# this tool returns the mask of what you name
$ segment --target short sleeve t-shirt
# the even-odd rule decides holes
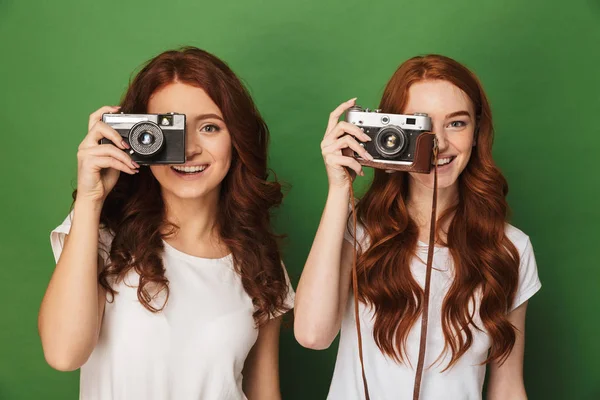
[[[436,247],[434,251],[433,267],[431,279],[429,318],[425,359],[425,367],[421,387],[421,398],[429,400],[459,399],[464,400],[481,400],[486,367],[480,363],[487,359],[491,341],[487,333],[472,328],[473,343],[467,352],[449,369],[444,371],[450,359],[449,351],[440,359],[445,343],[441,320],[442,305],[453,278],[451,257],[448,248]],[[359,313],[365,370],[371,398],[379,400],[412,399],[415,371],[417,364],[421,329],[421,317],[416,321],[408,335],[407,344],[407,356],[413,366],[396,362],[383,354],[377,346],[373,338],[374,314],[372,309],[359,302]],[[327,400],[360,400],[364,398],[362,376],[357,343],[356,327],[352,295],[350,295],[344,312],[336,364]],[[512,310],[525,302],[541,288],[534,255],[529,237],[508,223],[505,232],[520,253],[519,282]],[[412,273],[419,285],[424,287],[428,247],[426,243],[419,242],[417,254],[410,266]],[[357,241],[364,250],[370,245],[360,224],[357,228]],[[474,318],[475,325],[483,329],[478,311]],[[353,244],[353,239],[346,229],[345,240]]]
[[[251,299],[243,288],[240,277],[235,271],[231,255],[218,259],[200,258],[183,253],[164,242],[163,260],[170,291],[168,302],[162,312],[152,313],[142,306],[137,297],[138,275],[133,270],[120,282],[113,286],[118,293],[112,302],[106,302],[99,340],[91,355],[80,371],[80,400],[126,399],[163,400],[205,399],[210,400],[233,400],[246,399],[242,389],[242,371],[246,357],[258,338],[258,332],[252,315],[255,309]],[[71,215],[51,233],[51,243],[56,261],[61,255],[65,236],[71,227]],[[106,258],[112,237],[104,230],[100,230],[100,255]],[[294,292],[288,278],[288,292],[285,307],[293,308]],[[158,298],[160,306],[164,299]]]

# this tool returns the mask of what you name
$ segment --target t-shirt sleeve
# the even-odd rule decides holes
[[[50,238],[51,246],[55,260],[57,263],[63,250],[66,236],[69,234],[72,224],[73,212],[71,212],[60,225],[51,231]],[[107,262],[110,250],[110,246],[112,242],[112,235],[105,229],[100,229],[99,234],[99,240],[98,249],[99,255],[105,263]]]
[[[287,286],[287,292],[286,297],[284,300],[283,307],[285,310],[289,310],[293,309],[294,305],[295,297],[295,292],[292,285],[288,275],[287,270],[283,262],[282,261],[282,266],[284,273],[285,279]],[[275,318],[287,312],[283,310],[278,310],[271,314],[271,318]]]
[[[511,311],[515,309],[531,298],[541,287],[541,283],[538,275],[538,271],[535,257],[530,240],[527,238],[524,249],[520,255],[519,276],[519,282],[513,305]]]
[[[70,233],[71,224],[73,213],[71,212],[59,226],[52,230],[50,236],[50,240],[51,246],[55,260],[57,263],[64,247],[65,237]]]

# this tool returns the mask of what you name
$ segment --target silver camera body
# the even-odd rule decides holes
[[[102,121],[110,126],[119,133],[125,142],[129,144],[130,149],[126,150],[134,161],[141,165],[162,164],[185,164],[185,134],[186,118],[185,114],[170,113],[164,114],[126,114],[122,113],[116,114],[108,113],[102,115]],[[103,138],[100,142],[113,144],[110,140]]]
[[[415,162],[415,153],[417,140],[422,133],[431,132],[432,126],[431,118],[427,114],[417,113],[411,115],[383,113],[377,109],[372,111],[355,105],[346,112],[346,121],[356,125],[373,140],[369,142],[360,143],[373,157],[375,162],[390,164],[411,165]],[[355,153],[355,157],[360,157]]]

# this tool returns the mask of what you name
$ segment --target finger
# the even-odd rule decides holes
[[[364,147],[363,147],[352,137],[347,135],[337,140],[330,148],[333,151],[341,150],[345,148],[349,148],[358,154],[363,158],[369,160],[373,161],[373,158]]]
[[[351,107],[355,105],[356,99],[357,98],[353,98],[341,104],[334,110],[330,114],[328,125],[326,131],[326,135],[333,129],[338,122],[339,119],[342,114]]]
[[[82,142],[79,148],[85,148],[97,146],[99,141],[104,138],[108,139],[116,146],[124,150],[129,149],[129,145],[126,143],[118,132],[108,125],[101,121],[97,121]]]
[[[104,106],[102,107],[91,114],[90,115],[88,123],[88,131],[92,129],[92,128],[96,122],[101,120],[102,119],[102,115],[106,113],[113,113],[118,111],[121,107],[119,106]]]
[[[365,133],[362,129],[355,125],[351,123],[344,121],[340,121],[332,130],[327,137],[332,140],[335,140],[344,135],[349,134],[355,137],[356,139],[364,142],[372,140],[370,136]]]
[[[359,175],[364,176],[364,171],[363,173],[362,167],[358,161],[352,157],[345,156],[336,154],[328,154],[325,159],[325,162],[329,165],[333,167],[338,167],[340,166],[349,168],[355,172]]]
[[[90,165],[99,169],[106,169],[110,168],[121,171],[127,173],[131,175],[138,173],[140,171],[130,167],[119,160],[109,156],[104,157],[95,157],[89,160]]]
[[[82,157],[110,157],[114,158],[131,167],[135,169],[139,168],[139,164],[132,160],[129,154],[121,150],[110,144],[103,144],[83,150]]]

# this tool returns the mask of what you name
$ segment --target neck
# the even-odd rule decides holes
[[[175,235],[177,239],[191,242],[206,241],[213,239],[217,239],[218,234],[215,230],[217,218],[219,194],[218,188],[201,198],[187,199],[183,199],[163,191],[162,195],[165,205],[167,221],[173,223],[179,227]]]
[[[413,179],[409,176],[407,207],[409,215],[416,223],[419,229],[419,240],[428,244],[431,220],[431,216],[433,196],[433,188],[425,185]],[[449,187],[438,188],[437,197],[437,207],[436,214],[438,219],[446,210],[455,205],[458,198],[458,182]],[[450,220],[449,218],[443,226],[438,226],[437,229],[441,236],[442,240],[446,240],[445,231],[446,233]]]

